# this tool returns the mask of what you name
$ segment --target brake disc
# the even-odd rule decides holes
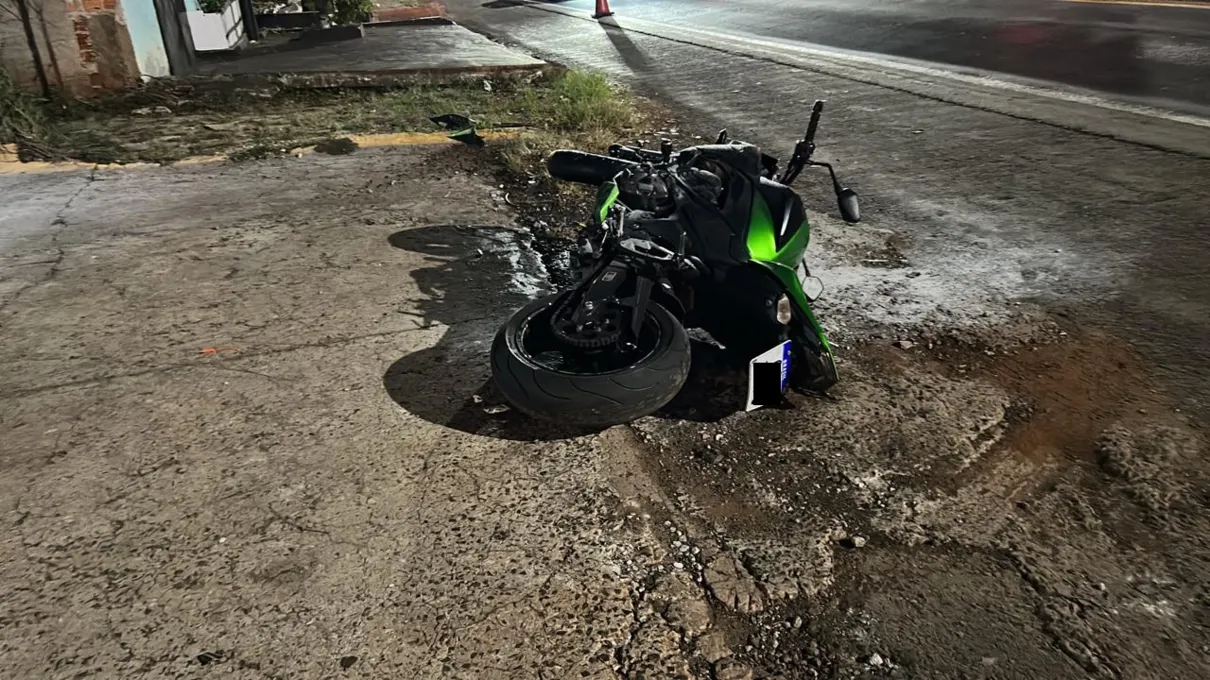
[[[572,346],[583,349],[600,349],[616,343],[622,338],[623,320],[622,310],[612,306],[598,317],[599,321],[593,321],[580,325],[570,319],[560,316],[566,310],[566,304],[551,317],[551,329],[559,340]]]

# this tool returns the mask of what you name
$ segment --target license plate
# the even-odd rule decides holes
[[[746,410],[751,411],[761,407],[778,405],[782,402],[789,383],[791,356],[791,341],[787,340],[753,358],[749,365],[748,396]]]

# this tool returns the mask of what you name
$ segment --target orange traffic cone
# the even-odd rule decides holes
[[[614,13],[610,8],[608,0],[596,0],[596,9],[593,18],[598,19],[614,15]]]

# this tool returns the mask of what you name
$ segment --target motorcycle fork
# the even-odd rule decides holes
[[[629,332],[633,340],[637,341],[642,332],[642,328],[647,316],[647,308],[651,301],[656,282],[633,264],[622,259],[603,258],[601,264],[573,290],[579,298],[571,319],[578,323],[595,320],[612,302],[631,309]],[[622,297],[624,287],[632,289],[632,295]]]

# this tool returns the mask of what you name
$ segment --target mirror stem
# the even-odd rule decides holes
[[[838,196],[843,189],[843,188],[839,182],[838,177],[832,165],[828,163],[816,161],[810,161],[809,164],[813,166],[824,167],[828,170],[833,183],[834,191]]]

